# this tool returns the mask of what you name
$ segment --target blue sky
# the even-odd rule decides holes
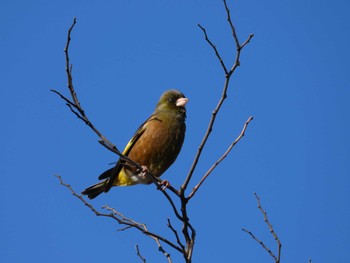
[[[177,161],[164,176],[176,187],[181,184],[190,166],[214,108],[220,96],[224,78],[222,70],[211,49],[204,40],[197,23],[205,27],[228,65],[232,63],[234,47],[221,1],[88,1],[5,1],[0,3],[0,90],[1,102],[0,201],[0,262],[94,262],[98,261],[140,262],[135,253],[135,243],[149,262],[166,262],[153,241],[132,230],[117,233],[118,225],[108,219],[96,217],[64,188],[53,175],[59,174],[78,191],[96,182],[97,176],[117,158],[98,144],[96,136],[66,108],[63,102],[48,90],[55,89],[67,94],[64,53],[67,30],[76,16],[77,24],[72,35],[71,58],[75,88],[90,119],[118,147],[123,148],[139,124],[150,115],[161,93],[168,88],[180,89],[189,98],[186,140]],[[197,230],[197,240],[193,258],[194,262],[273,262],[268,254],[240,229],[245,226],[275,250],[275,244],[257,208],[253,192],[257,192],[282,243],[282,262],[306,262],[310,258],[315,262],[349,262],[350,208],[349,112],[350,4],[346,0],[300,1],[252,1],[228,1],[241,43],[253,32],[255,37],[242,53],[241,66],[233,76],[227,99],[220,113],[190,186],[192,187],[239,133],[246,119],[251,115],[255,117],[240,143],[214,172],[189,205],[191,222]],[[172,237],[165,224],[168,217],[175,219],[166,201],[152,186],[137,186],[126,188],[115,188],[91,202],[96,207],[108,204],[136,220],[146,223],[150,229]],[[182,262],[176,252],[167,247],[175,262]]]

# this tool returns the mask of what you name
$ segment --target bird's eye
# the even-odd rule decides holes
[[[171,98],[168,98],[168,102],[172,103],[176,102],[175,101],[173,97],[169,97]]]

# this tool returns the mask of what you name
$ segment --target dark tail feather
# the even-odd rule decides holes
[[[101,174],[98,179],[101,180],[105,179],[105,180],[89,187],[85,189],[82,193],[83,195],[87,195],[89,199],[93,199],[103,192],[108,192],[113,185],[113,183],[122,166],[118,165]]]
[[[108,191],[110,187],[108,188],[107,188],[109,179],[108,181],[108,179],[101,182],[91,186],[85,189],[82,193],[83,195],[87,195],[89,199],[93,199],[103,192],[107,192]]]
[[[111,177],[116,171],[116,167],[114,167],[112,168],[107,170],[101,174],[98,178],[100,180],[101,180]]]

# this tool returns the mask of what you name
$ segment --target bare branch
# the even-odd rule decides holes
[[[138,223],[132,219],[124,217],[121,213],[115,210],[115,209],[105,205],[103,208],[108,210],[122,218],[124,220],[131,223],[132,224],[139,224],[144,230],[148,232],[147,225]],[[149,236],[154,239],[158,247],[158,250],[164,254],[168,261],[170,263],[172,262],[170,255],[170,254],[165,251],[160,242],[160,240],[165,241],[160,237],[155,235]],[[119,230],[125,230],[129,228],[133,227],[133,225],[131,225]],[[147,235],[146,232],[145,234]]]
[[[262,208],[259,196],[258,197],[257,193],[254,193],[254,195],[257,201],[258,205],[258,209],[260,210],[264,217],[264,221],[268,227],[270,231],[270,232],[275,240],[277,245],[277,247],[278,253],[277,251],[277,256],[272,252],[270,248],[269,248],[260,240],[250,231],[249,231],[244,228],[242,230],[247,233],[265,249],[275,261],[275,263],[280,263],[281,251],[282,244],[281,243],[276,233],[273,228],[272,224],[269,222],[266,211]]]
[[[163,247],[162,247],[160,242],[158,241],[160,240],[156,240],[158,246],[158,250],[162,253],[164,254],[164,255],[167,259],[168,263],[172,263],[171,255],[165,251]]]
[[[196,231],[195,230],[189,222],[189,219],[187,211],[187,205],[188,201],[186,197],[184,196],[184,192],[182,192],[180,197],[181,203],[181,210],[183,219],[183,223],[182,232],[186,242],[186,247],[184,255],[185,260],[187,263],[191,263],[192,254],[193,252],[195,239],[196,235]]]
[[[173,227],[169,218],[167,219],[168,223],[168,226],[174,234],[176,238],[177,242],[182,249],[185,250],[185,247],[182,243],[179,237],[178,233],[174,227]]]
[[[227,92],[229,85],[230,79],[232,75],[238,66],[240,66],[240,55],[242,50],[250,41],[253,36],[254,35],[250,35],[248,39],[241,45],[239,41],[234,27],[231,18],[230,11],[227,5],[225,0],[223,0],[227,16],[227,19],[232,31],[233,36],[236,44],[236,58],[234,63],[229,71],[228,71],[226,66],[218,50],[211,40],[209,39],[205,28],[198,24],[198,25],[202,30],[204,34],[205,39],[214,51],[222,67],[225,74],[225,82],[223,88],[221,97],[217,105],[212,113],[212,116],[210,120],[205,134],[199,146],[190,169],[180,190],[180,195],[186,190],[189,183],[193,175],[195,169],[202,153],[202,151],[211,133],[218,113],[223,103],[227,96]]]
[[[146,259],[141,255],[138,245],[136,245],[136,248],[135,246],[137,252],[137,256],[140,258],[143,263],[146,263]]]
[[[182,249],[167,239],[155,233],[148,231],[148,230],[145,224],[137,222],[134,220],[126,217],[122,214],[114,209],[108,206],[102,207],[111,213],[102,213],[97,210],[80,195],[76,193],[72,187],[68,184],[64,183],[62,177],[58,175],[54,175],[59,179],[61,185],[69,189],[70,192],[82,202],[97,216],[107,217],[111,218],[115,220],[120,224],[138,230],[142,233],[150,237],[156,241],[160,251],[165,251],[160,249],[161,247],[159,241],[161,241],[180,252],[183,253]]]
[[[247,121],[246,121],[242,130],[238,137],[232,142],[225,152],[211,167],[202,178],[198,184],[194,187],[192,191],[187,198],[188,200],[192,198],[198,190],[199,188],[209,176],[216,167],[225,159],[232,149],[240,140],[245,134],[245,132],[251,120],[253,120],[253,116],[249,117]]]
[[[275,240],[278,248],[278,254],[277,258],[276,263],[279,263],[280,262],[281,248],[282,246],[277,234],[276,233],[273,228],[272,224],[270,223],[268,218],[267,215],[266,211],[262,208],[259,196],[258,197],[257,193],[254,193],[255,196],[258,203],[258,209],[260,210],[264,217],[264,220],[268,227],[270,231],[270,232]]]
[[[223,0],[227,16],[227,20],[230,26],[232,33],[233,38],[234,38],[237,49],[237,51],[241,47],[237,36],[236,31],[231,19],[230,11],[227,5],[226,0]]]
[[[211,41],[208,37],[206,30],[206,29],[199,24],[198,23],[198,28],[199,26],[202,31],[203,31],[205,38],[205,39],[208,43],[213,49],[226,75],[227,73],[228,75],[228,71],[223,60],[216,47]]]
[[[72,69],[72,65],[70,64],[69,49],[70,44],[71,40],[71,33],[73,29],[76,24],[76,19],[75,17],[71,26],[68,31],[67,39],[65,49],[64,48],[66,63],[67,86],[70,92],[73,101],[68,99],[59,92],[55,90],[50,90],[60,96],[64,100],[65,100],[67,105],[71,110],[77,117],[85,122],[85,124],[89,126],[98,136],[102,140],[107,144],[109,149],[118,154],[121,154],[119,150],[105,137],[102,134],[89,120],[79,101],[73,85]],[[73,110],[76,109],[77,111]]]
[[[71,33],[73,29],[76,24],[76,18],[74,18],[73,21],[73,23],[69,29],[68,32],[66,45],[64,50],[65,54],[66,62],[66,72],[68,79],[68,83],[67,85],[71,93],[71,95],[74,100],[75,104],[77,107],[77,109],[81,108],[75,92],[73,87],[72,76],[72,64],[70,64],[69,53],[69,47],[71,39]],[[82,114],[83,116],[83,112],[79,112]]]
[[[242,228],[242,231],[246,232],[248,234],[257,242],[271,255],[271,258],[272,256],[277,263],[277,258],[271,250],[259,239],[250,231],[244,228]]]
[[[242,44],[240,44],[237,36],[236,31],[231,19],[230,11],[227,5],[226,0],[223,0],[227,16],[227,20],[230,26],[232,33],[232,35],[234,39],[237,49],[237,50],[240,49],[244,48],[245,45],[249,43],[251,39],[254,35],[255,34],[251,34],[246,41]]]
[[[167,259],[168,263],[172,263],[171,255],[165,251],[161,245],[162,244],[158,241],[160,240],[155,241],[157,242],[158,248],[159,251],[164,254],[164,255]]]
[[[254,34],[250,34],[247,39],[240,47],[240,49],[243,49],[251,40],[254,36]]]

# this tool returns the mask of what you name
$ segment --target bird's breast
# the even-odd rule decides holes
[[[167,170],[177,157],[181,149],[184,140],[185,130],[186,129],[184,121],[179,121],[175,119],[170,120],[158,118],[149,122],[145,131],[136,143],[130,152],[128,157],[141,165],[145,165],[153,175],[158,177]]]

